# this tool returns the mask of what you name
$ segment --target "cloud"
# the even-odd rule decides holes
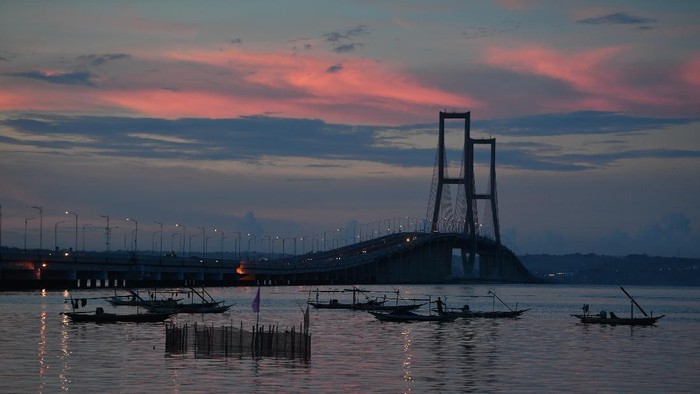
[[[243,41],[239,38],[234,38],[236,39],[231,39],[230,38],[229,43],[234,44],[241,44],[242,42]]]
[[[342,64],[337,64],[332,66],[331,66],[326,69],[326,72],[331,73],[335,73],[341,71],[343,67]]]
[[[4,75],[23,78],[35,79],[55,84],[72,85],[95,86],[91,79],[97,78],[94,74],[87,72],[53,72],[31,71],[26,72],[6,73]]]
[[[469,26],[465,27],[461,34],[466,39],[477,39],[495,36],[512,32],[520,28],[520,24],[513,21],[502,21],[499,25],[495,26]]]
[[[354,51],[357,47],[360,47],[364,45],[360,43],[347,43],[349,44],[344,44],[334,47],[334,52],[341,53],[350,52]]]
[[[88,55],[84,55],[77,57],[77,61],[88,63],[94,66],[98,66],[110,61],[121,59],[129,59],[131,56],[127,54],[120,53],[116,54],[104,54],[98,55],[94,54]]]
[[[576,20],[576,23],[585,24],[597,25],[612,24],[645,24],[654,23],[658,20],[651,18],[639,17],[630,15],[624,12],[618,12],[602,16],[592,17]]]
[[[333,51],[337,53],[342,53],[351,52],[360,47],[364,46],[364,44],[356,42],[349,42],[355,37],[369,34],[369,29],[364,25],[356,25],[358,26],[341,31],[334,31],[323,35],[325,40],[333,45]]]

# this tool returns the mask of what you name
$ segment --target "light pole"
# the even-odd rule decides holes
[[[54,250],[58,251],[57,240],[57,228],[58,224],[66,222],[64,221],[66,220],[62,220],[55,223],[54,230],[55,239]]]
[[[248,258],[250,261],[251,248],[250,243],[252,239],[256,239],[255,235],[249,233],[248,235],[247,233],[248,239]]]
[[[179,233],[175,232],[171,235],[171,249],[173,253],[175,252],[174,245],[174,238],[177,234],[179,237]]]
[[[178,227],[182,227],[183,231],[182,232],[181,242],[182,250],[182,256],[186,255],[185,254],[185,239],[187,235],[186,230],[186,226],[177,224],[174,226]]]
[[[198,227],[202,232],[203,243],[202,246],[202,252],[203,256],[206,256],[206,241],[205,228],[203,227]]]
[[[198,234],[193,234],[189,236],[189,240],[188,242],[189,246],[188,253],[191,257],[191,246],[192,238],[198,236]]]
[[[163,253],[162,253],[163,235],[163,223],[158,221],[154,221],[155,224],[159,224],[160,228],[160,246],[159,259],[161,258]]]
[[[82,227],[82,249],[84,253],[85,251],[85,231],[87,227],[91,226],[91,224],[84,224]]]
[[[132,221],[135,223],[134,238],[133,237],[134,245],[134,252],[135,256],[137,252],[138,228],[138,222],[136,219],[130,218],[125,219],[128,221]]]
[[[268,259],[270,259],[271,255],[271,239],[269,235],[264,235],[263,238],[263,240],[267,239],[268,241]]]
[[[208,250],[208,243],[209,239],[214,238],[213,236],[208,236],[210,237],[206,237],[205,246],[205,251],[203,257],[207,258],[206,257],[206,250]]]
[[[27,246],[27,225],[28,221],[36,219],[34,218],[25,218],[24,235],[24,251],[26,254]]]
[[[75,246],[74,251],[77,252],[78,250],[78,217],[77,213],[73,212],[66,211],[66,214],[71,214],[75,216]]]
[[[105,218],[106,218],[105,237],[106,235],[106,247],[108,254],[110,250],[110,233],[109,216],[107,215],[100,215],[100,217]]]
[[[43,208],[40,206],[33,206],[30,208],[37,209],[39,213],[40,223],[40,242],[39,249],[41,250],[43,247]]]
[[[235,249],[237,256],[237,260],[240,260],[241,258],[241,232],[234,232],[232,233],[237,234],[237,239],[236,237],[237,244]]]

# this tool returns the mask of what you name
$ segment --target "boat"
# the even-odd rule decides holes
[[[377,319],[381,321],[392,322],[410,322],[427,321],[448,322],[452,322],[457,319],[458,315],[446,314],[422,315],[409,311],[395,310],[390,312],[368,311],[371,314]]]
[[[114,306],[139,306],[143,307],[148,306],[169,306],[182,300],[182,298],[177,298],[169,297],[166,299],[157,299],[158,290],[149,291],[150,299],[145,299],[141,297],[137,291],[128,289],[129,294],[125,295],[117,295],[115,290],[115,296],[107,298],[107,302]],[[177,293],[180,291],[174,291],[173,293]]]
[[[342,309],[368,311],[383,311],[387,312],[396,311],[409,311],[417,309],[426,304],[425,303],[399,304],[399,290],[394,290],[397,296],[395,305],[388,305],[386,295],[383,298],[366,296],[366,302],[357,302],[357,293],[367,293],[368,291],[354,287],[351,289],[322,291],[316,289],[316,302],[308,301],[307,303],[313,307],[319,309]],[[342,303],[335,299],[330,299],[328,303],[318,301],[320,292],[353,292],[353,299],[352,303]]]
[[[68,317],[74,322],[85,322],[106,323],[129,322],[139,323],[154,322],[161,322],[170,317],[173,313],[149,313],[121,314],[108,313],[104,312],[103,308],[99,307],[93,312],[62,312],[62,314]]]
[[[316,289],[316,301],[307,301],[307,304],[318,309],[335,309],[358,310],[368,311],[369,310],[375,310],[381,308],[384,304],[386,300],[382,300],[375,297],[370,297],[366,296],[366,302],[358,302],[357,297],[357,293],[365,293],[369,291],[353,287],[352,289],[334,290],[322,290]],[[352,292],[353,296],[352,303],[347,303],[339,302],[338,299],[333,298],[326,302],[319,302],[319,293],[326,292],[332,293],[341,292]]]
[[[654,317],[652,312],[651,316],[647,314],[644,310],[624,288],[621,285],[620,288],[631,301],[629,318],[619,317],[613,312],[600,311],[598,314],[589,314],[589,304],[584,304],[582,308],[583,312],[582,314],[571,314],[572,317],[578,318],[581,323],[586,324],[628,325],[629,326],[651,326],[666,315],[662,315]],[[644,317],[634,317],[634,308],[635,306],[641,311]]]
[[[497,296],[493,291],[489,290],[488,293],[493,299],[493,307],[492,311],[472,311],[468,304],[459,309],[448,309],[438,313],[453,315],[464,318],[515,318],[519,317],[524,313],[530,310],[532,308],[522,309],[517,309],[517,302],[516,305],[516,309],[513,309]],[[495,311],[495,300],[497,299],[509,309],[506,311]]]
[[[233,305],[225,305],[225,301],[216,301],[203,287],[199,291],[189,286],[192,302],[188,303],[181,303],[172,299],[164,300],[164,303],[153,303],[146,301],[144,307],[151,312],[158,313],[222,313],[228,311]],[[201,300],[199,302],[195,302],[195,295]]]

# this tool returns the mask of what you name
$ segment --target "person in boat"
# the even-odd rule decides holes
[[[584,304],[582,308],[584,316],[587,315],[588,315],[589,311],[589,306],[588,304]]]
[[[469,312],[470,310],[470,308],[468,304],[466,304],[461,308],[463,312]]]
[[[443,307],[444,304],[440,297],[438,297],[437,301],[434,303],[436,303],[437,311],[439,314],[443,313],[444,310]]]
[[[614,312],[610,312],[609,314],[611,319],[617,319],[618,317]]]

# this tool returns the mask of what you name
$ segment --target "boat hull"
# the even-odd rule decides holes
[[[411,322],[426,321],[449,322],[456,320],[457,316],[451,315],[420,315],[407,311],[381,312],[369,311],[375,318],[381,321],[392,322]]]
[[[151,313],[129,314],[96,313],[79,312],[63,312],[62,314],[67,316],[74,322],[84,322],[107,323],[130,322],[136,323],[161,322],[170,317],[173,313]]]
[[[655,324],[659,320],[665,316],[665,315],[654,317],[632,318],[610,318],[608,317],[604,318],[598,315],[588,315],[572,314],[571,316],[579,319],[582,324],[597,324],[618,325],[641,326],[650,326]]]

